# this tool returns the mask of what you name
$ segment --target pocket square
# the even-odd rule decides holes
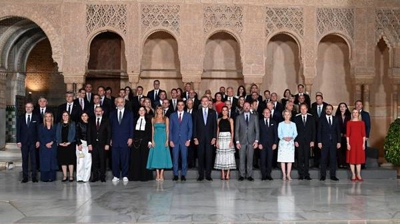
[[[32,123],[36,123],[38,121],[32,121]]]

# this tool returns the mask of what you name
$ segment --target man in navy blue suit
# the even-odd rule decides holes
[[[173,181],[177,181],[179,172],[179,155],[181,155],[182,168],[181,173],[181,181],[186,181],[187,165],[188,147],[190,146],[190,142],[192,135],[192,116],[184,111],[185,105],[183,101],[179,100],[177,104],[177,111],[170,115],[169,132],[169,137],[170,145],[173,149],[173,170],[174,176]]]
[[[151,100],[153,108],[154,106],[155,108],[155,102],[159,101],[160,97],[159,99],[160,90],[161,92],[160,85],[160,81],[158,80],[154,80],[153,85],[154,89],[148,92],[147,97]]]
[[[318,127],[317,138],[318,146],[321,150],[321,176],[320,180],[325,182],[326,176],[326,169],[329,156],[330,158],[330,179],[334,181],[340,180],[336,176],[336,172],[337,160],[336,155],[337,150],[341,147],[341,136],[340,129],[338,121],[336,117],[332,115],[333,107],[332,105],[328,104],[325,111],[325,116],[321,117],[318,123]]]
[[[269,180],[274,180],[271,176],[272,167],[273,151],[276,150],[278,142],[278,137],[277,130],[278,126],[277,122],[272,119],[270,109],[265,108],[263,112],[263,118],[259,120],[260,136],[260,141],[258,147],[260,150],[261,165],[262,181]]]
[[[112,137],[112,147],[111,151],[112,159],[112,172],[114,177],[112,181],[114,182],[118,182],[121,176],[121,168],[122,170],[122,176],[124,182],[128,182],[130,150],[131,145],[132,145],[134,129],[133,123],[134,119],[132,112],[125,108],[125,100],[119,96],[115,101],[117,109],[111,112],[110,116],[110,120]]]
[[[23,178],[21,182],[24,183],[28,182],[28,161],[30,160],[31,164],[32,176],[32,182],[38,182],[37,177],[36,155],[35,150],[40,147],[38,136],[38,132],[39,118],[38,114],[32,114],[34,107],[32,103],[27,103],[25,106],[25,113],[18,118],[17,127],[17,134],[16,138],[18,147],[21,148],[22,160],[22,164]]]
[[[361,100],[357,100],[355,103],[355,105],[356,109],[360,112],[362,121],[364,121],[365,125],[366,140],[365,145],[365,149],[367,149],[367,145],[370,134],[371,126],[370,114],[366,111],[363,110],[363,104]],[[363,163],[362,168],[365,169],[365,164],[364,165]],[[367,151],[368,150],[364,150],[365,154]]]

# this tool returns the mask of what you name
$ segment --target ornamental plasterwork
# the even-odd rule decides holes
[[[337,30],[341,31],[346,34],[353,39],[354,37],[354,9],[348,8],[317,8],[317,32],[319,37],[323,36],[333,30]]]
[[[241,34],[243,30],[243,6],[235,5],[207,5],[209,6],[204,6],[203,10],[204,14],[204,33],[208,33],[214,29],[227,29],[232,30],[240,34]]]
[[[378,42],[379,40],[383,34],[394,44],[396,44],[400,42],[400,9],[376,9],[376,38]]]
[[[116,29],[121,31],[122,33],[126,34],[127,30],[127,9],[126,5],[102,4],[87,4],[86,7],[86,24],[87,34],[89,34],[93,31],[103,27],[112,27]]]
[[[180,5],[176,4],[141,4],[141,29],[143,33],[154,28],[164,28],[170,30],[179,35],[180,31]]]
[[[272,33],[278,30],[285,29],[292,30],[301,36],[303,36],[304,29],[303,22],[303,8],[278,8],[266,7],[266,35],[267,37]]]

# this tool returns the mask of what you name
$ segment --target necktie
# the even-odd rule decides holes
[[[318,109],[318,117],[320,117],[321,113],[321,106],[319,104]]]
[[[167,110],[164,110],[164,116],[167,112]]]
[[[180,112],[179,115],[178,119],[179,123],[182,123],[182,114]]]
[[[333,126],[332,125],[331,116],[328,116],[328,119],[329,125]]]
[[[247,125],[249,124],[249,115],[247,113],[246,116],[245,120]]]
[[[31,118],[29,114],[27,120],[27,126],[29,127],[31,122]]]
[[[44,109],[42,107],[41,111],[41,115],[43,118],[44,113]]]
[[[230,97],[228,97],[228,102],[229,100],[232,104],[232,98]]]
[[[71,114],[71,104],[68,104],[68,113]]]
[[[303,117],[303,124],[305,127],[306,123],[306,119],[304,115]]]
[[[267,119],[264,119],[264,123],[267,127]]]
[[[88,102],[91,102],[91,93],[88,93],[87,97],[88,96],[87,98]]]
[[[97,118],[96,127],[97,131],[99,129],[100,125],[100,118]]]
[[[140,118],[140,125],[139,130],[142,130],[142,126],[143,118]]]
[[[230,119],[231,116],[231,110],[229,110],[229,114],[228,115]]]
[[[271,126],[269,125],[269,121],[270,120],[266,119],[267,125],[267,127]]]
[[[174,98],[173,103],[174,111],[176,108],[176,100]]]
[[[154,100],[156,100],[157,99],[158,91],[156,90],[154,94]]]
[[[206,126],[207,122],[207,110],[205,109],[203,109],[203,117],[204,123]]]
[[[83,111],[84,109],[83,98],[80,98],[80,105],[82,109]]]
[[[121,124],[122,118],[122,111],[119,111],[118,121],[120,125]]]

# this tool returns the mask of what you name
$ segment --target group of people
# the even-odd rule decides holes
[[[248,180],[253,182],[253,167],[260,167],[263,180],[272,180],[271,171],[280,162],[283,180],[291,180],[292,164],[297,160],[299,179],[311,180],[309,172],[309,159],[314,157],[314,166],[320,167],[320,180],[325,181],[328,163],[330,168],[330,179],[337,182],[336,167],[346,167],[348,163],[352,172],[352,181],[362,181],[360,165],[365,163],[365,149],[370,130],[370,120],[368,112],[363,110],[362,101],[355,101],[355,107],[351,113],[346,103],[340,103],[334,116],[333,106],[323,101],[323,93],[317,92],[315,97],[316,101],[312,103],[302,84],[298,84],[298,93],[294,95],[286,88],[280,103],[277,93],[264,90],[264,98],[260,95],[258,86],[253,84],[248,95],[244,86],[239,86],[235,95],[232,87],[220,87],[219,91],[212,98],[210,89],[199,99],[191,84],[186,82],[184,89],[171,89],[169,100],[166,91],[160,89],[160,80],[153,81],[154,89],[143,95],[143,87],[137,86],[135,95],[130,87],[119,90],[118,97],[113,97],[111,88],[97,87],[97,93],[93,93],[91,84],[86,84],[85,88],[79,89],[77,97],[71,92],[66,92],[66,102],[60,105],[55,113],[48,108],[46,99],[41,96],[36,107],[30,102],[25,105],[25,113],[17,120],[17,145],[21,148],[23,163],[23,184],[29,181],[28,160],[31,164],[31,180],[37,182],[37,171],[40,164],[41,181],[47,182],[56,180],[56,171],[61,167],[63,174],[62,182],[75,181],[74,171],[76,165],[76,180],[80,182],[106,182],[106,169],[108,160],[113,176],[112,182],[125,181],[147,181],[153,179],[153,171],[156,170],[156,181],[164,181],[164,169],[173,169],[173,181],[186,181],[187,168],[198,166],[198,181],[212,181],[211,174],[213,168],[221,171],[221,180],[230,180],[230,170],[239,168],[239,181]]]

